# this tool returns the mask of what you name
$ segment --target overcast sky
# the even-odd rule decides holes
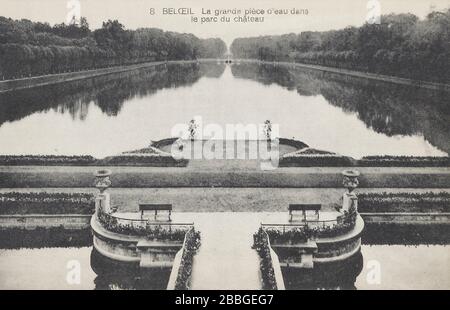
[[[102,22],[109,19],[117,19],[129,29],[135,29],[141,27],[155,27],[173,31],[193,33],[200,37],[222,37],[229,45],[235,37],[254,36],[268,34],[298,33],[307,30],[321,30],[338,29],[351,25],[358,26],[364,23],[368,14],[367,4],[369,0],[232,0],[80,0],[81,15],[86,17],[92,29],[101,27]],[[235,8],[243,10],[252,8],[269,9],[308,9],[308,15],[276,16],[266,14],[264,23],[210,23],[206,24],[192,23],[190,16],[174,15],[162,15],[162,8],[184,8],[189,6],[200,18],[202,9],[231,9]],[[0,0],[0,16],[10,17],[16,19],[26,18],[35,21],[49,22],[51,24],[65,22],[69,11],[67,7],[68,2],[78,0]],[[381,14],[410,12],[422,18],[434,8],[440,10],[449,7],[449,0],[379,0]],[[156,9],[155,15],[150,14],[151,7]]]

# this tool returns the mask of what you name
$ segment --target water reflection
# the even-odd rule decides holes
[[[425,139],[445,152],[450,153],[450,106],[448,102],[448,93],[420,89],[388,83],[372,81],[348,76],[312,70],[294,68],[289,66],[241,64],[232,66],[233,75],[240,78],[255,80],[265,85],[277,84],[289,90],[296,90],[300,96],[322,96],[331,104],[338,107],[347,112],[354,114],[365,123],[368,128],[388,136],[403,135],[423,135]]]
[[[86,247],[92,245],[92,233],[90,228],[79,230],[68,230],[61,227],[57,227],[53,228],[38,228],[31,230],[17,228],[13,229],[4,229],[0,230],[0,249],[16,249],[33,248],[56,247],[60,248],[77,247]]]
[[[280,135],[289,138],[294,137],[316,148],[332,151],[357,158],[367,155],[396,155],[445,156],[450,150],[450,115],[447,94],[429,92],[315,71],[268,65],[243,64],[228,66],[214,63],[202,64],[193,63],[181,65],[162,65],[156,68],[138,70],[52,86],[0,95],[0,154],[21,154],[90,155],[101,157],[147,146],[150,140],[158,140],[172,135],[171,130],[176,124],[188,122],[193,116],[202,116],[204,124],[213,123],[224,127],[228,124],[259,124],[268,119],[280,126]]]
[[[101,255],[94,249],[91,251],[91,267],[97,275],[94,281],[96,290],[115,290],[119,289],[124,290],[136,289],[141,290],[166,290],[171,272],[171,268],[159,268],[140,270],[138,263],[134,264],[126,263],[121,263],[113,261]]]
[[[48,86],[34,89],[0,94],[0,123],[16,121],[36,112],[45,112],[51,109],[62,114],[69,113],[73,120],[85,120],[89,111],[89,105],[94,104],[99,107],[102,112],[109,116],[118,116],[125,102],[136,97],[141,98],[155,94],[158,90],[166,88],[175,88],[194,84],[202,76],[218,78],[225,70],[225,65],[209,65],[193,64],[177,65],[169,64],[152,68],[120,73],[52,86]]]
[[[389,235],[382,232],[383,226],[371,232],[378,235],[378,240],[374,236],[368,237],[365,231],[362,237],[364,241],[360,252],[346,260],[325,265],[316,265],[314,270],[298,270],[286,269],[282,270],[286,289],[449,289],[450,279],[448,265],[448,232],[445,239],[441,238],[441,242],[430,241],[426,236],[436,230],[435,225],[422,225],[424,239],[416,238],[412,235],[406,246],[403,241],[394,239],[396,234],[402,234],[403,228],[389,231],[390,239],[382,239]],[[166,289],[171,270],[165,269],[143,272],[139,270],[138,264],[123,264],[112,261],[98,254],[92,247],[92,238],[88,244],[75,245],[72,239],[65,239],[67,243],[61,242],[44,244],[42,235],[36,244],[28,242],[26,248],[12,249],[0,248],[0,289],[99,289],[103,290],[120,289]],[[68,265],[72,262],[79,264],[81,272],[81,280],[79,284],[67,282]],[[374,268],[379,268],[379,283],[374,276]],[[414,232],[416,228],[412,226],[410,232]],[[427,242],[443,244],[431,245]],[[446,233],[440,229],[439,233]]]
[[[450,225],[444,223],[440,224],[427,225],[421,224],[414,225],[414,224],[382,223],[365,223],[364,233],[362,236],[362,243],[368,245],[414,245],[445,245],[450,244]]]
[[[324,264],[315,264],[313,269],[298,269],[286,267],[282,268],[282,272],[286,289],[290,290],[311,289],[337,289],[352,290],[356,289],[355,284],[356,279],[361,272],[363,267],[363,257],[360,251],[351,257],[342,261]]]

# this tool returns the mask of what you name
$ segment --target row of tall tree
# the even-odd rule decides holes
[[[90,31],[88,21],[84,18],[77,24],[58,24],[51,26],[47,23],[34,22],[27,20],[14,20],[0,16],[0,79],[6,79],[73,71],[152,61],[179,60],[191,60],[201,58],[220,58],[227,50],[225,42],[217,38],[201,39],[191,34],[169,32],[154,28],[143,28],[135,30],[128,30],[117,20],[109,20],[103,23],[102,28]]]
[[[381,16],[380,24],[371,24],[367,23],[360,27],[348,27],[344,29],[321,32],[303,32],[299,34],[292,33],[278,36],[265,36],[234,39],[230,49],[234,58],[249,58],[270,61],[292,61],[310,64],[315,64],[413,78],[444,82],[450,82],[450,9],[444,12],[433,12],[427,15],[425,19],[421,20],[413,14],[391,14]]]

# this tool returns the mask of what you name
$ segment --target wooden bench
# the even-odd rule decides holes
[[[317,219],[319,219],[319,212],[321,208],[321,205],[319,204],[290,204],[289,207],[290,222],[293,218],[293,211],[302,211],[303,218],[306,223],[307,218],[306,215],[306,211],[315,211],[315,216],[316,214]]]
[[[172,204],[155,204],[143,203],[139,203],[139,210],[141,213],[141,219],[143,219],[144,213],[146,211],[154,211],[154,217],[155,221],[157,219],[158,211],[168,211],[168,220],[171,221]]]

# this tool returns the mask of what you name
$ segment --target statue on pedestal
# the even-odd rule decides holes
[[[112,171],[105,169],[103,170],[99,170],[94,173],[95,179],[94,185],[99,191],[95,199],[95,211],[97,212],[101,210],[107,213],[111,213],[116,210],[112,210],[110,203],[110,194],[105,191],[111,186],[111,182],[110,177]]]

